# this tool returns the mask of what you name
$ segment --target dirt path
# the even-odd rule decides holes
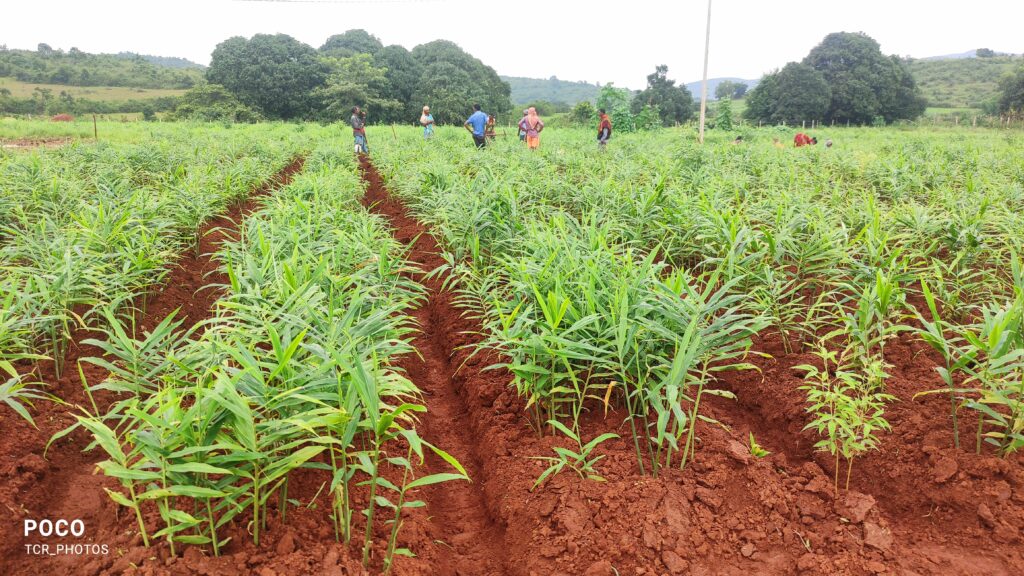
[[[452,304],[452,294],[442,289],[441,280],[419,278],[428,290],[428,300],[413,313],[422,330],[413,343],[422,357],[410,356],[403,360],[402,366],[424,394],[428,411],[419,427],[426,438],[455,456],[465,467],[474,482],[447,483],[435,486],[425,494],[431,519],[430,533],[438,546],[450,548],[451,554],[437,558],[435,567],[442,576],[490,576],[506,574],[504,528],[490,516],[483,487],[485,479],[482,455],[477,452],[480,446],[468,420],[468,406],[452,381],[458,367],[452,361],[455,345],[451,331],[452,320],[460,318],[460,311]],[[443,263],[438,245],[422,224],[410,217],[402,204],[389,195],[377,171],[368,160],[363,159],[361,169],[368,187],[364,202],[372,211],[388,218],[399,241],[411,246],[409,259],[427,273]],[[449,471],[448,465],[436,456],[427,460],[428,473]]]
[[[0,501],[11,513],[5,517],[0,533],[12,535],[22,533],[23,518],[83,519],[88,531],[83,543],[102,543],[118,548],[132,545],[123,528],[123,517],[102,490],[111,483],[105,476],[94,474],[94,464],[100,456],[99,451],[83,452],[90,439],[80,432],[56,442],[44,459],[43,450],[51,435],[73,423],[76,409],[46,402],[36,404],[35,418],[39,428],[35,429],[20,419],[4,417],[0,422],[0,434],[5,438],[19,438],[19,442],[7,442],[0,446]],[[173,310],[180,309],[178,317],[186,325],[192,325],[210,316],[215,302],[222,294],[210,284],[225,284],[228,280],[213,257],[223,241],[235,233],[243,219],[258,208],[258,197],[288,183],[294,174],[302,169],[303,159],[297,158],[254,192],[246,201],[205,225],[199,250],[185,254],[176,262],[164,284],[149,295],[139,329],[150,330]],[[23,545],[31,541],[20,538],[9,538],[0,543],[0,574],[28,574],[66,572],[74,566],[74,573],[93,573],[117,558],[117,554],[96,557],[56,556],[42,559],[45,564],[28,561]],[[89,329],[74,331],[61,377],[57,379],[53,366],[44,364],[40,368],[49,391],[71,405],[88,405],[76,366],[80,358],[98,355],[98,349],[81,344],[83,340],[100,337]],[[86,381],[94,385],[106,377],[105,370],[90,364],[81,364]]]

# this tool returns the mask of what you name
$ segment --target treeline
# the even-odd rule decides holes
[[[353,106],[358,105],[366,109],[370,123],[416,123],[424,105],[431,106],[435,121],[441,124],[461,123],[469,113],[472,103],[480,103],[487,112],[501,117],[511,112],[510,89],[494,70],[449,41],[439,40],[420,45],[410,51],[399,45],[385,46],[375,37],[362,30],[352,30],[330,37],[318,50],[285,34],[257,34],[251,38],[233,37],[219,44],[213,52],[206,76],[209,85],[197,88],[187,95],[176,117],[235,120],[240,117],[293,120],[338,121],[348,117]]]
[[[9,49],[5,46],[0,46],[0,77],[11,77],[23,82],[77,86],[104,86],[144,88],[186,89],[192,87],[203,79],[203,70],[196,68],[174,68],[155,64],[144,57],[134,54],[90,54],[72,47],[68,52],[51,48],[48,44],[39,44],[36,51]]]
[[[647,85],[644,90],[635,92],[609,84],[602,87],[596,98],[596,107],[586,100],[580,102],[574,107],[569,115],[570,123],[581,126],[595,126],[598,110],[603,109],[610,115],[615,131],[626,132],[672,126],[688,122],[695,116],[696,106],[692,94],[685,85],[677,85],[675,80],[668,79],[668,66],[660,65],[655,67],[655,72],[647,76]]]
[[[905,61],[895,56],[884,56],[877,42],[864,33],[831,33],[799,63],[791,62],[781,69],[766,75],[748,95],[745,117],[753,121],[775,124],[785,123],[793,124],[808,121],[861,124],[881,124],[914,119],[924,114],[926,103]]]

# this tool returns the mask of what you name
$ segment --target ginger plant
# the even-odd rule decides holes
[[[854,459],[878,448],[880,440],[877,435],[879,431],[892,431],[884,415],[885,404],[896,398],[878,390],[872,383],[876,376],[857,371],[843,358],[820,342],[814,355],[822,361],[822,368],[807,364],[793,367],[804,372],[807,384],[799,388],[805,391],[809,405],[806,410],[814,417],[803,429],[814,429],[822,437],[815,445],[816,449],[828,452],[835,457],[834,476],[834,490],[838,496],[839,484],[840,456],[847,462],[845,489],[849,489]]]

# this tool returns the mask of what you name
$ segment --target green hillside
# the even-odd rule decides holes
[[[140,55],[89,54],[73,48],[67,52],[53,49],[45,44],[40,44],[36,51],[0,48],[0,77],[8,77],[22,82],[36,84],[53,84],[69,86],[102,86],[153,89],[188,89],[204,77],[204,71],[198,68],[169,67],[155,64]]]
[[[600,85],[579,81],[567,81],[552,77],[548,79],[540,79],[519,77],[501,76],[501,78],[511,86],[511,102],[519,105],[541,100],[564,103],[573,105],[581,101],[595,101],[600,90]]]
[[[1017,56],[1001,56],[986,58],[970,58],[927,60],[914,60],[909,63],[911,71],[930,107],[949,108],[982,108],[984,104],[997,96],[999,79],[1005,74],[1024,63],[1024,58]]]
[[[182,89],[172,89],[158,88],[154,89],[104,86],[70,86],[64,85],[23,82],[10,78],[0,77],[0,91],[7,90],[10,96],[17,98],[31,98],[37,90],[48,90],[52,95],[57,96],[63,92],[76,99],[80,98],[113,102],[118,102],[182,96],[187,90]]]

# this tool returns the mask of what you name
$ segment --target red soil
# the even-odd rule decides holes
[[[11,149],[28,149],[40,147],[51,148],[62,146],[71,142],[73,138],[67,137],[49,137],[47,138],[34,138],[12,139],[0,139],[0,148]]]
[[[814,450],[814,433],[801,431],[808,420],[795,365],[813,361],[808,354],[785,354],[777,337],[759,341],[756,347],[777,357],[758,361],[761,372],[730,374],[719,385],[736,393],[739,401],[712,398],[707,413],[730,428],[702,426],[696,460],[683,471],[672,470],[656,479],[639,475],[623,414],[594,411],[584,421],[585,440],[611,428],[623,437],[599,448],[606,457],[598,466],[607,483],[581,480],[569,470],[532,493],[529,489],[545,465],[529,457],[548,454],[562,440],[535,437],[525,423],[524,406],[508,385],[511,377],[503,371],[483,371],[498,359],[459,348],[477,341],[478,326],[452,306],[452,295],[427,282],[430,292],[423,337],[417,343],[427,370],[408,365],[412,378],[427,394],[428,414],[423,418],[429,438],[460,456],[481,490],[487,516],[481,517],[476,503],[478,496],[455,484],[435,486],[428,532],[448,544],[415,549],[440,574],[815,574],[1024,574],[1024,548],[1020,540],[1024,526],[1024,471],[1019,457],[1005,459],[953,450],[947,400],[937,395],[914,401],[913,394],[941,386],[923,346],[902,341],[890,345],[889,360],[894,366],[888,390],[900,399],[888,412],[895,433],[883,435],[882,450],[855,463],[851,491],[832,496],[832,458]],[[373,168],[364,163],[374,209],[390,218],[400,239],[407,242],[425,231],[384,191]],[[410,256],[428,268],[439,265],[434,240],[420,236]],[[763,459],[752,458],[746,445],[749,431],[773,454]],[[445,501],[458,505],[457,514],[445,513]],[[965,446],[974,440],[967,431]]]
[[[895,432],[883,435],[881,450],[855,463],[850,491],[832,497],[832,458],[814,451],[815,435],[801,430],[808,420],[794,365],[812,361],[806,353],[784,354],[776,336],[759,340],[756,347],[776,357],[755,360],[762,371],[726,375],[719,385],[736,393],[739,400],[711,399],[706,412],[730,428],[702,426],[696,460],[683,471],[670,470],[656,479],[638,474],[623,414],[596,409],[583,419],[585,440],[610,428],[623,436],[597,449],[607,457],[597,466],[607,482],[584,481],[568,470],[532,493],[529,489],[545,465],[530,457],[549,454],[562,439],[536,437],[526,423],[523,403],[509,387],[509,373],[485,369],[499,359],[460,348],[478,341],[479,326],[462,314],[438,280],[420,278],[430,298],[414,313],[422,331],[415,342],[421,356],[403,359],[401,366],[421,389],[429,412],[421,417],[420,433],[461,460],[474,481],[437,484],[418,494],[429,506],[408,516],[399,539],[420,557],[398,560],[394,574],[408,576],[479,575],[846,574],[946,575],[950,574],[1024,574],[1024,471],[1020,457],[1004,459],[952,449],[947,400],[938,395],[912,400],[914,393],[940,386],[931,360],[918,343],[907,340],[890,344],[891,392],[901,399],[887,411]],[[273,516],[261,550],[252,547],[242,529],[221,559],[207,558],[194,547],[171,559],[165,545],[141,548],[132,521],[101,493],[102,480],[89,474],[90,455],[77,455],[70,445],[55,447],[51,463],[38,456],[47,436],[68,422],[63,409],[39,405],[41,434],[5,416],[0,430],[7,438],[19,433],[22,442],[0,447],[0,499],[13,513],[7,526],[0,573],[32,574],[45,572],[171,574],[363,574],[356,549],[334,543],[323,498],[317,508],[296,508],[285,525]],[[88,519],[90,539],[117,547],[107,558],[66,561],[30,559],[21,550],[20,519],[51,513],[67,517],[70,509]],[[390,220],[398,239],[411,245],[409,259],[428,271],[441,263],[436,243],[386,190],[373,166],[363,161],[367,205]],[[311,502],[322,480],[309,470],[294,477],[288,493],[303,502]],[[753,459],[746,446],[749,431],[772,455]],[[57,391],[81,402],[77,382],[66,376]],[[427,459],[428,472],[446,471],[442,462]],[[965,446],[973,441],[970,430],[964,434]],[[189,289],[177,303],[191,299]],[[162,317],[150,304],[153,319]],[[85,446],[80,438],[67,444]]]

